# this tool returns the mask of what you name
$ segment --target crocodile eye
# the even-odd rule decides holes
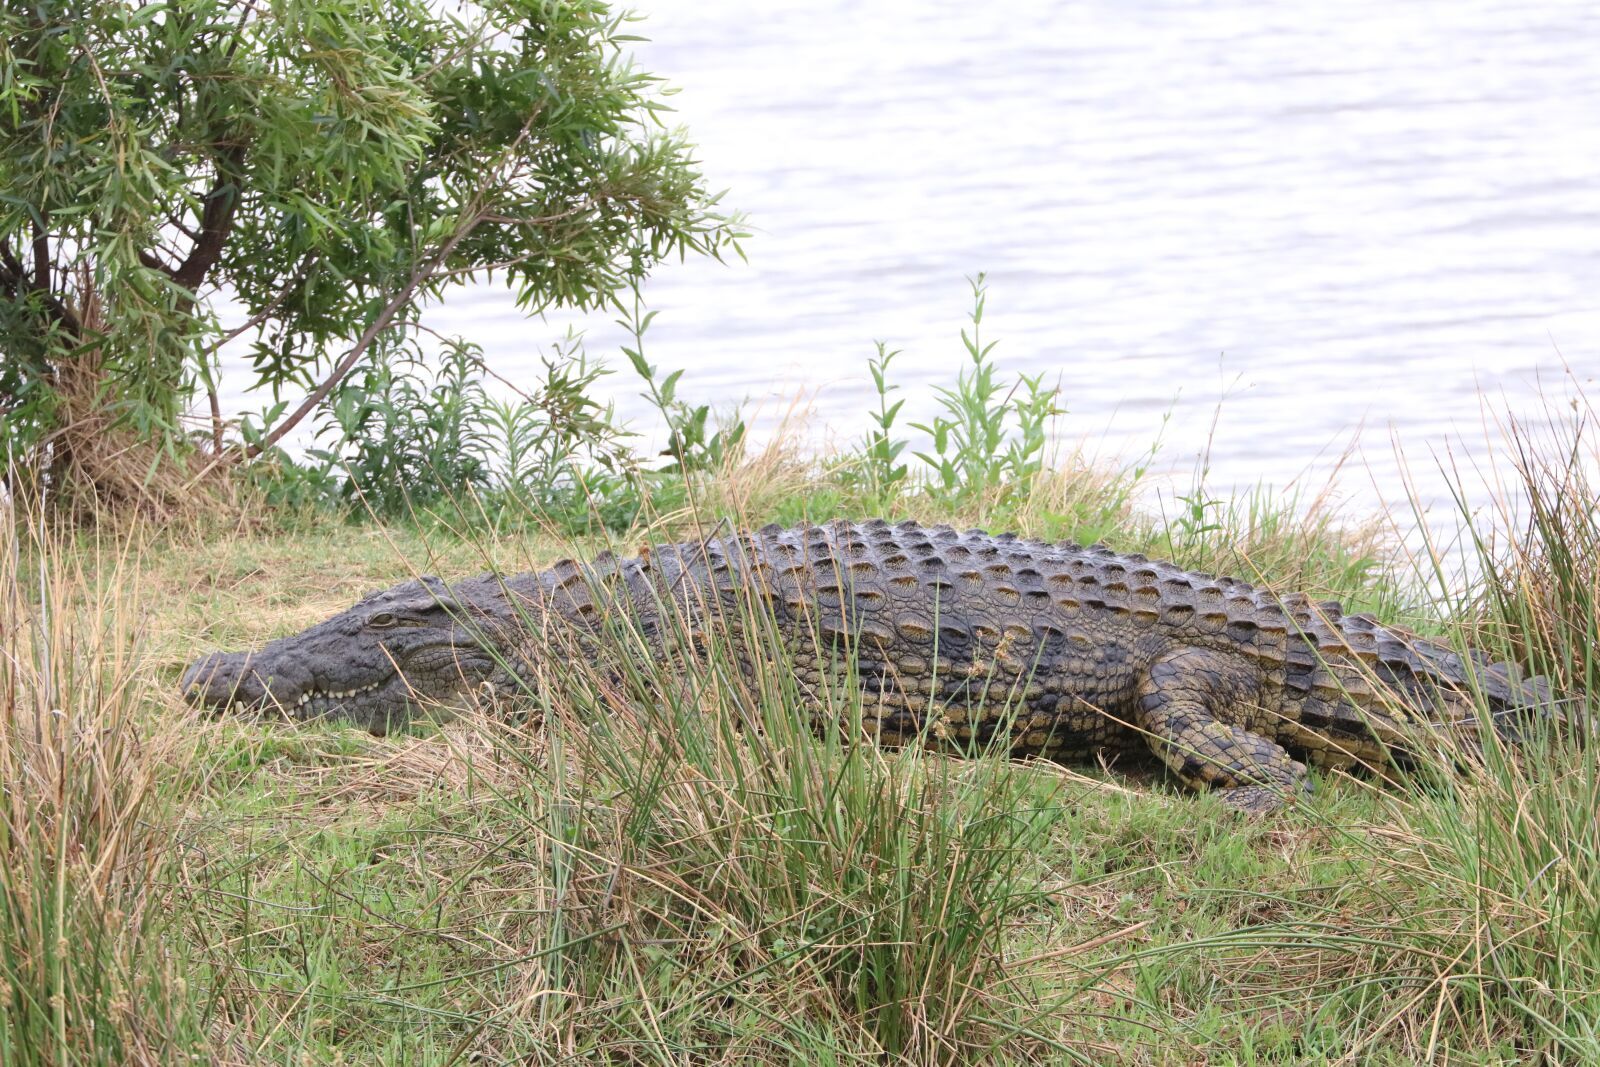
[[[373,628],[389,628],[395,626],[398,620],[394,614],[390,612],[385,611],[375,613],[368,618],[367,625]]]

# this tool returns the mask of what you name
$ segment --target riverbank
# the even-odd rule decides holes
[[[486,713],[381,739],[328,723],[292,727],[198,719],[175,698],[175,675],[200,650],[249,646],[325,618],[367,592],[421,572],[521,571],[612,544],[626,551],[727,515],[751,524],[859,509],[858,486],[774,453],[697,481],[683,510],[653,516],[651,531],[577,539],[517,528],[269,519],[236,527],[42,541],[13,522],[0,580],[14,655],[4,666],[0,759],[5,795],[0,941],[7,1063],[81,1062],[356,1063],[567,1062],[666,1063],[1574,1063],[1600,1060],[1599,752],[1559,746],[1387,783],[1377,774],[1320,774],[1309,802],[1255,822],[1179,788],[1145,764],[1075,767],[887,751],[799,727],[804,708],[777,664],[759,696],[721,678],[692,706],[669,687],[650,700],[591,691],[576,677],[535,723]],[[1163,523],[1130,508],[1127,477],[1066,462],[1034,479],[1025,497],[935,501],[909,490],[888,501],[889,516],[1006,526],[1028,535],[1094,540],[1329,598],[1546,666],[1572,650],[1550,626],[1595,604],[1594,527],[1583,527],[1586,486],[1555,450],[1530,484],[1550,520],[1523,530],[1474,594],[1442,613],[1391,549],[1383,522],[1356,524],[1288,501],[1204,499]],[[1594,664],[1567,662],[1567,685]]]

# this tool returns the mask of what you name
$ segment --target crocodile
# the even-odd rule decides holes
[[[841,682],[859,687],[862,731],[888,744],[922,743],[1067,760],[1147,748],[1184,784],[1250,814],[1270,811],[1309,792],[1308,764],[1339,768],[1404,758],[1446,731],[1473,737],[1483,715],[1499,726],[1549,704],[1548,686],[1513,669],[1308,597],[1106,548],[904,522],[838,520],[822,525],[777,526],[649,547],[630,559],[604,553],[589,563],[568,560],[513,577],[489,573],[450,583],[429,575],[368,596],[335,617],[252,652],[203,655],[181,681],[190,701],[211,710],[281,711],[298,720],[339,716],[382,734],[486,686],[500,692],[552,684],[575,658],[598,663],[600,646],[624,623],[636,649],[667,663],[672,651],[711,633],[768,633],[819,715]]]

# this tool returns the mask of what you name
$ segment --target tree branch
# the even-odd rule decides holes
[[[198,289],[209,271],[221,257],[239,200],[239,189],[228,177],[229,168],[219,159],[217,183],[205,198],[201,216],[200,231],[184,261],[171,274],[173,281],[193,293]],[[186,312],[192,305],[193,301],[184,301]],[[230,155],[235,158],[239,153],[235,152]]]
[[[223,423],[217,389],[213,382],[208,381],[206,387],[210,410],[213,448],[213,454],[221,456],[224,447],[223,432]]]
[[[247,0],[241,12],[233,33],[233,37],[228,46],[225,55],[225,59],[231,62],[241,42],[244,28],[249,18],[254,11],[255,0]]]
[[[138,258],[141,264],[150,269],[158,271],[170,277],[174,274],[174,270],[167,264],[163,262],[148,250],[141,249],[138,253]]]
[[[307,260],[302,270],[273,297],[271,301],[249,319],[224,333],[203,350],[202,355],[209,356],[246,332],[259,326],[270,318],[289,296],[299,289],[318,262],[314,256]]]
[[[39,290],[21,262],[13,253],[6,239],[0,239],[0,288],[13,296],[27,294],[40,296],[54,321],[75,339],[81,339],[82,327],[76,315],[54,294],[47,290]]]
[[[420,287],[434,276],[441,265],[447,261],[457,246],[480,224],[482,215],[474,212],[438,250],[434,255],[414,269],[403,286],[391,297],[328,376],[303,400],[301,404],[258,442],[244,447],[244,458],[251,459],[272,447],[318,406],[351,371],[376,339],[390,326],[396,316],[412,299]]]
[[[48,235],[43,227],[36,221],[33,225],[33,235],[32,252],[34,259],[34,287],[36,291],[49,292],[51,288],[51,282]]]
[[[167,222],[175,228],[193,241],[198,241],[199,237],[198,232],[191,228],[175,213],[167,211]]]

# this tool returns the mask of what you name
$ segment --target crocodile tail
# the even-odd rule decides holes
[[[1377,651],[1388,670],[1467,694],[1476,694],[1473,702],[1485,713],[1489,724],[1503,740],[1514,744],[1521,743],[1534,725],[1545,725],[1564,730],[1569,726],[1567,711],[1572,702],[1556,699],[1547,676],[1525,675],[1515,663],[1494,660],[1475,650],[1463,654],[1444,643],[1424,639],[1389,628],[1376,627]]]
[[[1569,726],[1569,711],[1573,702],[1556,699],[1548,678],[1543,675],[1522,676],[1515,664],[1504,662],[1486,663],[1477,674],[1476,682],[1487,701],[1491,725],[1503,740],[1519,744],[1525,740],[1530,727],[1553,727],[1564,730]]]

